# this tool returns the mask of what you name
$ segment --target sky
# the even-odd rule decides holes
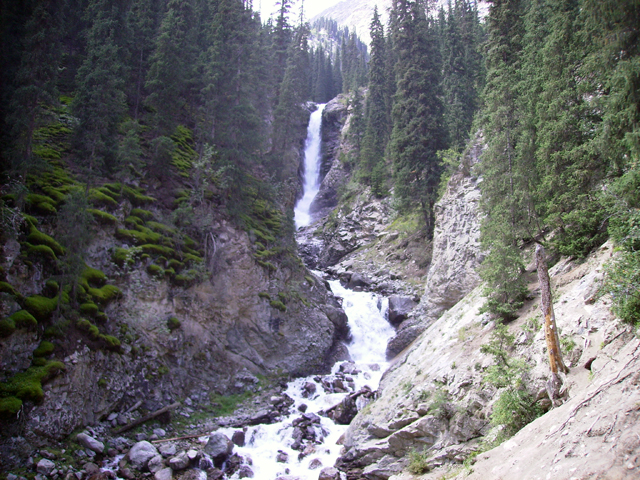
[[[342,0],[304,0],[304,10],[305,20],[309,20],[322,11],[340,2]],[[264,21],[269,18],[269,16],[278,10],[278,6],[276,4],[276,0],[253,0],[253,10],[260,11],[262,20]],[[290,18],[293,24],[293,19],[299,19],[299,11],[302,0],[294,0],[294,4],[292,9]]]

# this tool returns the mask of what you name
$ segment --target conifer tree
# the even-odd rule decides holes
[[[384,183],[386,179],[384,173],[385,169],[384,154],[389,135],[390,126],[390,96],[388,88],[388,78],[386,48],[386,42],[384,36],[384,31],[376,7],[372,18],[370,34],[371,38],[371,58],[369,64],[369,79],[365,113],[366,121],[365,133],[362,143],[362,147],[360,167],[360,175],[364,182],[371,185],[375,195],[382,195],[385,191]]]
[[[427,235],[432,236],[434,221],[433,208],[436,198],[441,169],[436,153],[445,147],[445,129],[443,123],[443,106],[441,101],[439,48],[433,21],[428,20],[421,3],[407,0],[395,0],[393,7],[396,20],[392,26],[392,34],[397,56],[396,71],[397,86],[392,113],[393,126],[389,147],[390,155],[394,169],[395,193],[400,203],[406,207],[415,206],[420,209],[424,218]]]
[[[121,62],[121,48],[118,41],[122,38],[125,27],[124,22],[124,13],[119,2],[115,4],[107,0],[92,0],[85,11],[85,20],[91,24],[87,32],[87,48],[86,57],[76,76],[77,93],[71,106],[79,121],[77,132],[79,146],[85,157],[84,165],[89,181],[108,160],[113,158],[116,150],[116,142],[117,126],[125,113],[124,68]]]

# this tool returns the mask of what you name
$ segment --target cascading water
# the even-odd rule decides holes
[[[347,427],[334,422],[321,414],[340,402],[347,396],[368,387],[375,392],[386,367],[385,350],[387,341],[395,332],[386,319],[388,302],[369,292],[354,292],[346,289],[336,280],[329,283],[335,295],[343,298],[343,307],[347,315],[353,340],[348,349],[353,362],[339,362],[334,366],[330,375],[299,378],[289,383],[286,393],[295,402],[290,408],[291,414],[282,421],[274,424],[249,427],[245,433],[246,443],[244,447],[236,447],[235,452],[246,460],[251,459],[251,468],[256,479],[272,480],[285,475],[302,480],[315,480],[319,477],[317,468],[332,467],[339,455],[341,446],[336,443]],[[309,419],[316,441],[301,445],[296,436],[296,427],[302,418]],[[234,429],[221,429],[231,439]],[[335,393],[335,384],[344,386],[341,393]],[[241,478],[237,472],[231,479]],[[365,407],[362,401],[358,408]],[[306,413],[301,417],[303,409]]]
[[[294,220],[297,228],[309,225],[311,222],[310,207],[319,190],[320,184],[319,180],[321,159],[321,127],[322,113],[326,104],[319,104],[317,110],[311,113],[305,146],[304,171],[303,196],[297,203],[294,209]]]

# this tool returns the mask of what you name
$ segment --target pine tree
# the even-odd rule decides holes
[[[72,105],[73,111],[79,121],[76,133],[79,141],[79,146],[86,158],[84,166],[90,183],[91,179],[105,163],[114,157],[116,149],[115,139],[117,132],[117,127],[125,112],[124,74],[119,43],[124,29],[124,12],[119,4],[104,0],[92,0],[85,11],[85,18],[91,24],[87,32],[87,55],[77,74],[77,93]]]
[[[388,77],[386,51],[386,44],[383,29],[376,6],[371,24],[371,58],[369,64],[369,79],[365,113],[366,121],[365,133],[362,143],[361,161],[359,171],[364,182],[370,184],[375,194],[380,195],[385,192],[384,183],[386,179],[384,173],[385,169],[384,154],[389,137],[390,123],[390,96],[388,88]]]
[[[393,26],[392,34],[397,56],[396,71],[397,86],[392,113],[393,126],[389,148],[394,170],[395,193],[401,205],[419,207],[423,216],[428,237],[432,236],[434,223],[433,207],[435,203],[441,170],[437,152],[445,147],[445,129],[443,123],[443,106],[441,101],[439,49],[433,21],[428,20],[420,2],[412,2],[408,0],[395,0],[393,8],[397,19]]]

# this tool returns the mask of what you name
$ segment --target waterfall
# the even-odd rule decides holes
[[[321,127],[322,113],[326,104],[320,104],[317,109],[311,114],[306,138],[304,158],[304,171],[303,196],[297,203],[294,209],[294,219],[297,228],[309,225],[311,222],[310,207],[319,190],[320,184],[321,146]]]
[[[295,421],[302,415],[299,409],[303,403],[306,407],[306,415],[316,414],[337,404],[346,396],[367,386],[375,392],[386,367],[385,348],[388,340],[395,332],[386,319],[388,301],[371,292],[356,292],[346,289],[337,280],[329,282],[335,295],[343,298],[343,307],[347,315],[353,340],[347,347],[354,363],[340,361],[334,366],[330,375],[299,378],[289,383],[286,393],[295,402],[290,408],[293,413],[278,423],[248,427],[245,433],[246,446],[235,448],[235,452],[250,462],[254,477],[263,480],[272,480],[281,477],[303,480],[317,480],[319,472],[312,462],[320,463],[323,468],[333,466],[340,453],[341,446],[336,443],[348,426],[335,424],[330,418],[320,416],[320,422],[313,426],[321,443],[314,444],[314,452],[305,457],[294,446]],[[324,387],[338,378],[344,379],[348,392],[338,393],[329,391]],[[316,393],[309,397],[302,395],[309,384],[314,384]],[[231,438],[234,428],[223,428],[218,430]],[[235,480],[240,478],[238,472],[229,478]],[[286,457],[287,461],[282,461],[282,456]]]

